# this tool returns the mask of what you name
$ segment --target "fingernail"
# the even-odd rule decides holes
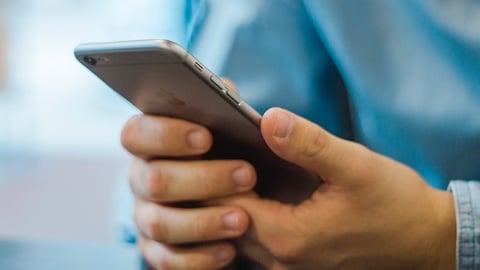
[[[207,148],[207,144],[206,137],[204,133],[204,132],[197,130],[198,131],[193,131],[189,133],[187,137],[188,143],[191,148],[198,149],[203,149]]]
[[[239,215],[234,212],[230,212],[223,215],[222,219],[224,227],[229,230],[237,230],[239,226]]]
[[[284,138],[288,136],[293,126],[293,121],[289,115],[285,113],[281,112],[277,112],[276,120],[274,130],[274,136],[280,138]]]
[[[238,187],[242,188],[250,186],[251,182],[250,172],[248,168],[246,167],[242,167],[235,169],[232,174],[232,177],[234,182]]]

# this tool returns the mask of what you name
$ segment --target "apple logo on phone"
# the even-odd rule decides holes
[[[172,92],[162,88],[161,88],[156,91],[156,97],[160,102],[165,103],[172,106],[177,107],[184,107],[187,105],[185,101],[178,97]]]
[[[148,89],[144,89],[138,93],[142,93],[136,97],[132,98],[134,104],[141,110],[145,112],[159,114],[168,112],[168,108],[176,108],[178,109],[187,108],[187,102],[180,98],[174,93],[165,89],[161,88],[156,88],[154,89],[150,88]]]

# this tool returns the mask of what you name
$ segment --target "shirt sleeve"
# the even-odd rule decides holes
[[[471,182],[461,181],[451,181],[449,188],[454,196],[455,202],[457,225],[457,270],[480,270],[480,182],[470,181]]]

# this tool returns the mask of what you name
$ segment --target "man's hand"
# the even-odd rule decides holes
[[[140,232],[139,245],[146,259],[157,269],[219,269],[229,264],[235,256],[235,249],[231,242],[234,238],[239,251],[265,268],[274,270],[293,269],[455,269],[455,223],[452,197],[449,193],[435,190],[429,187],[418,174],[406,166],[375,153],[358,144],[336,138],[310,122],[284,110],[272,109],[265,114],[261,124],[263,136],[273,151],[283,158],[311,170],[325,180],[309,199],[298,205],[290,205],[260,198],[252,190],[256,180],[255,171],[251,165],[241,160],[207,161],[198,158],[210,148],[212,141],[210,133],[203,127],[177,119],[148,116],[135,117],[126,125],[122,137],[125,147],[137,157],[133,164],[130,177],[132,189],[137,199],[135,218]],[[200,207],[192,202],[210,206]]]
[[[139,232],[139,246],[144,256],[152,266],[158,269],[219,269],[227,265],[234,259],[236,252],[232,243],[227,240],[235,238],[245,233],[249,224],[249,218],[241,208],[233,206],[198,207],[195,202],[214,199],[251,190],[255,184],[256,175],[252,166],[244,161],[238,160],[210,161],[202,160],[198,157],[207,152],[212,144],[211,134],[203,127],[186,121],[164,117],[138,116],[131,119],[126,125],[122,134],[122,142],[127,149],[136,156],[131,169],[130,180],[131,187],[136,199],[135,219]]]
[[[294,206],[260,198],[251,193],[216,200],[215,205],[235,205],[245,210],[251,218],[251,224],[246,236],[236,242],[243,254],[268,269],[276,270],[295,269],[455,269],[455,245],[456,233],[453,200],[449,193],[431,189],[418,174],[406,166],[371,151],[361,145],[334,137],[313,123],[281,109],[271,109],[263,117],[261,127],[264,138],[272,150],[281,157],[308,169],[317,174],[325,181],[311,197],[299,205]]]

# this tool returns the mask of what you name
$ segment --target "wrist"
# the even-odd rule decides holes
[[[449,192],[436,190],[434,192],[432,201],[434,218],[436,224],[433,230],[434,234],[432,236],[432,250],[431,267],[428,269],[451,270],[456,269],[456,243],[457,235],[455,209],[453,195]]]

